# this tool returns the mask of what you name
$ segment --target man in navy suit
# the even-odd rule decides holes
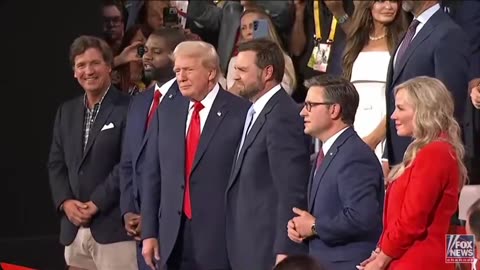
[[[57,111],[48,165],[50,184],[55,205],[60,217],[60,241],[65,247],[65,262],[74,269],[137,269],[135,254],[135,243],[124,231],[119,217],[120,213],[119,207],[118,166],[121,154],[121,146],[130,96],[123,94],[111,84],[110,74],[113,61],[113,54],[106,42],[96,37],[82,35],[73,42],[70,49],[71,61],[75,77],[84,90],[85,94],[62,104]]]
[[[245,119],[242,140],[234,157],[235,161],[227,191],[227,243],[229,259],[233,270],[254,269],[270,269],[277,263],[289,255],[306,253],[305,247],[289,241],[285,229],[286,222],[294,216],[290,209],[295,206],[306,207],[306,192],[309,168],[309,138],[303,134],[303,123],[299,114],[300,108],[280,85],[284,74],[284,58],[281,49],[272,41],[260,39],[242,43],[239,48],[236,65],[235,85],[239,86],[241,95],[253,102]]]
[[[395,86],[417,76],[427,76],[434,77],[442,81],[452,93],[455,103],[455,118],[462,125],[468,86],[470,49],[468,38],[464,32],[440,7],[437,1],[418,1],[406,0],[401,3],[404,10],[413,14],[414,18],[405,36],[396,51],[395,55],[391,58],[387,80],[386,88],[387,118],[391,115],[395,109],[394,94]],[[388,161],[388,165],[392,166],[401,162],[406,149],[412,138],[397,136],[394,120],[387,121],[386,151],[384,151],[384,162]]]
[[[201,41],[187,41],[179,44],[173,53],[174,65],[179,91],[163,102],[154,119],[148,136],[144,162],[140,167],[141,180],[143,185],[143,199],[141,208],[142,222],[143,256],[153,270],[156,263],[158,268],[194,270],[201,269],[230,269],[226,251],[225,210],[225,193],[235,151],[241,137],[245,116],[250,103],[222,89],[217,82],[221,75],[218,56],[213,46]]]
[[[139,157],[145,143],[145,133],[153,118],[155,111],[165,97],[176,91],[176,87],[171,87],[175,82],[175,75],[173,72],[173,62],[169,57],[177,45],[186,39],[185,38],[182,30],[171,28],[166,28],[154,32],[149,36],[144,47],[143,61],[145,76],[150,80],[156,82],[154,86],[139,94],[133,97],[128,113],[123,144],[120,171],[120,189],[121,193],[120,206],[125,228],[128,234],[140,241],[140,228],[141,218],[140,214],[141,194],[141,184],[136,174],[136,165],[139,161]],[[139,269],[148,269],[141,254],[141,244],[137,250],[137,256]]]
[[[322,147],[312,170],[308,190],[308,208],[304,209],[294,208],[293,212],[299,216],[290,220],[287,226],[289,239],[298,243],[304,242],[308,244],[310,255],[322,262],[328,270],[352,270],[374,250],[382,230],[382,219],[384,195],[384,187],[383,174],[380,164],[374,153],[362,140],[353,129],[354,120],[359,101],[359,96],[354,86],[347,80],[326,75],[311,78],[305,86],[309,87],[304,107],[300,114],[304,117],[305,127],[305,133],[313,136],[322,142]]]

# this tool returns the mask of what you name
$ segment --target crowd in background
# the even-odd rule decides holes
[[[104,35],[101,39],[83,36],[73,42],[70,59],[77,79],[85,91],[85,95],[60,107],[57,115],[49,164],[50,178],[55,205],[62,214],[60,241],[66,246],[65,259],[71,269],[272,269],[418,269],[453,269],[456,265],[445,263],[445,235],[465,223],[458,216],[458,198],[464,184],[480,184],[480,1],[355,1],[351,0],[215,1],[105,1],[103,5]],[[479,234],[477,202],[468,213],[467,232]],[[77,138],[82,146],[66,142],[66,137]]]

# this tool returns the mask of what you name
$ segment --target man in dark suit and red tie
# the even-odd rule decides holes
[[[299,114],[300,108],[280,85],[284,74],[284,59],[282,51],[276,43],[268,40],[260,39],[242,43],[239,48],[236,65],[235,85],[239,86],[241,95],[253,102],[244,121],[243,136],[235,157],[235,161],[227,191],[227,242],[229,259],[233,270],[256,269],[270,269],[277,263],[289,255],[306,253],[306,247],[292,242],[288,239],[285,228],[287,221],[293,217],[291,209],[295,206],[306,208],[306,195],[309,167],[309,138],[303,134],[303,123]]]
[[[120,218],[119,202],[118,169],[121,153],[121,146],[130,97],[123,94],[111,84],[110,76],[113,59],[112,51],[105,41],[91,36],[81,36],[73,42],[70,49],[71,61],[75,77],[86,93],[61,105],[56,116],[48,165],[50,184],[55,205],[61,219],[60,241],[65,247],[65,258],[67,265],[76,269],[104,269],[108,270],[125,269],[137,270],[135,244],[132,238],[125,233]]]
[[[301,113],[305,123],[305,133],[318,139],[323,143],[317,158],[316,166],[312,168],[308,190],[308,208],[297,207],[292,210],[297,216],[289,221],[287,227],[289,239],[298,243],[307,243],[309,247],[309,255],[317,259],[329,270],[349,270],[353,269],[376,249],[376,244],[382,231],[382,219],[384,195],[384,185],[382,168],[375,154],[353,129],[353,124],[359,101],[359,96],[353,84],[342,78],[337,78],[330,75],[320,75],[310,79],[305,85],[309,88],[304,107]]]
[[[177,269],[186,270],[209,269],[226,270],[230,268],[226,250],[225,211],[225,193],[235,151],[241,137],[246,113],[250,103],[222,89],[217,82],[221,75],[218,56],[213,46],[201,41],[187,41],[179,44],[173,54],[175,72],[179,91],[163,102],[154,119],[148,136],[144,160],[139,169],[143,186],[141,214],[142,220],[143,255],[148,265],[153,269],[155,264],[160,269]]]
[[[470,51],[469,40],[464,32],[440,7],[438,1],[418,1],[406,0],[401,2],[404,10],[413,14],[414,18],[405,35],[390,62],[386,87],[387,117],[391,116],[395,108],[394,93],[394,87],[410,79],[420,76],[427,76],[436,78],[442,81],[452,93],[455,103],[455,118],[462,125],[468,90]],[[383,159],[385,167],[395,165],[401,162],[406,149],[413,139],[409,137],[401,137],[397,135],[395,124],[392,119],[387,119],[386,149]]]
[[[184,41],[185,37],[181,29],[169,28],[154,31],[148,38],[144,48],[143,60],[145,76],[149,79],[156,82],[154,86],[147,90],[133,97],[128,113],[124,136],[120,169],[120,188],[121,194],[120,207],[125,229],[130,236],[134,236],[138,240],[140,240],[141,230],[141,218],[140,214],[141,198],[141,189],[142,185],[137,176],[137,163],[142,161],[139,160],[140,154],[144,149],[146,140],[145,135],[157,109],[163,99],[177,91],[176,85],[175,75],[173,72],[173,62],[170,58],[170,55],[178,44]],[[139,269],[148,269],[141,253],[141,245],[139,245],[137,251],[137,257]]]

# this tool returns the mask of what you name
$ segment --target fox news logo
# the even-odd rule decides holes
[[[446,263],[473,262],[475,257],[475,242],[474,235],[460,234],[446,234]]]

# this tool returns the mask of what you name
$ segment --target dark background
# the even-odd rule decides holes
[[[100,5],[99,0],[38,1],[0,0],[0,65],[2,66],[0,76],[1,111],[0,118],[1,133],[0,192],[0,262],[14,263],[38,269],[55,270],[64,268],[63,249],[58,242],[59,219],[56,215],[50,193],[46,166],[55,112],[60,103],[82,93],[73,76],[68,59],[69,46],[74,38],[82,34],[88,34],[100,36],[102,24]]]

